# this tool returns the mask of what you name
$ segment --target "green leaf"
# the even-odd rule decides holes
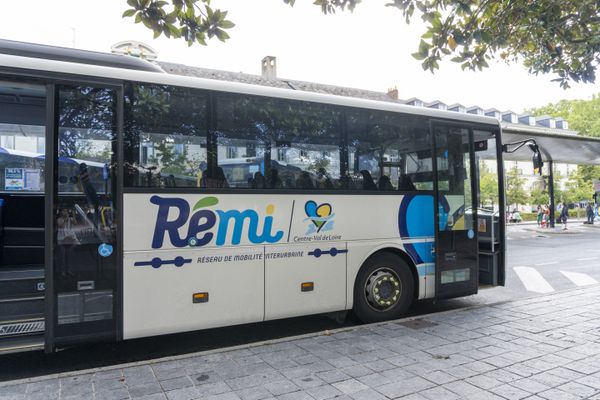
[[[427,57],[429,53],[430,45],[426,42],[423,40],[421,40],[420,43],[418,52],[420,56],[424,57],[423,58]]]
[[[193,210],[194,211],[200,208],[213,206],[217,204],[218,204],[218,200],[216,197],[212,196],[208,196],[201,199],[194,205]]]
[[[417,60],[423,60],[427,57],[418,52],[415,53],[412,53],[411,56]]]
[[[232,22],[228,20],[224,20],[223,22],[222,20],[221,27],[224,29],[230,29],[236,26],[235,25],[233,22]]]
[[[122,18],[128,17],[132,17],[136,12],[138,10],[132,9],[128,9],[122,14]]]
[[[217,29],[215,33],[218,39],[223,42],[231,37],[224,31],[220,29]]]

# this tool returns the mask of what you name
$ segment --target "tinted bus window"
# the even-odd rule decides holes
[[[432,175],[431,142],[428,118],[373,110],[350,110],[347,114],[349,171],[349,180],[355,190],[378,191],[400,191],[433,190]]]
[[[125,151],[125,185],[143,187],[199,187],[202,179],[202,170],[206,170],[207,158],[206,140],[207,126],[207,97],[204,92],[192,89],[169,86],[145,84],[132,84],[126,94],[125,139],[124,143]]]
[[[45,116],[45,87],[17,82],[0,82],[0,191],[15,192],[44,192]]]
[[[242,95],[229,94],[217,96],[216,107],[216,136],[218,164],[218,174],[224,176],[226,187],[249,189],[283,189],[322,190],[339,188],[341,162],[340,141],[341,143],[340,114],[335,107],[304,102]]]

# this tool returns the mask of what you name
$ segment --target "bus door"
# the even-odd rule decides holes
[[[433,160],[434,168],[435,217],[436,235],[435,251],[436,267],[435,278],[436,298],[445,298],[461,296],[476,293],[478,286],[478,250],[477,231],[474,223],[477,219],[473,193],[475,193],[473,135],[470,129],[456,125],[432,122],[431,128],[435,156]]]
[[[117,272],[119,264],[117,238],[117,228],[119,221],[117,210],[118,200],[115,195],[117,184],[117,132],[121,130],[122,88],[118,86],[90,85],[79,83],[52,85],[54,125],[49,134],[46,154],[47,168],[53,178],[48,188],[50,196],[47,243],[51,243],[51,252],[46,254],[51,279],[46,281],[48,290],[47,317],[47,351],[53,350],[55,346],[84,341],[105,339],[116,340],[118,308]]]

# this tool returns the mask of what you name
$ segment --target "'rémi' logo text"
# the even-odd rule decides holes
[[[266,206],[266,215],[263,219],[262,226],[262,232],[259,233],[259,223],[261,218],[258,212],[251,209],[241,210],[212,210],[207,208],[218,204],[218,199],[212,196],[202,198],[190,210],[190,204],[183,198],[165,198],[155,195],[150,198],[150,202],[158,206],[157,218],[152,241],[152,248],[161,248],[166,236],[174,247],[199,246],[208,245],[216,235],[215,245],[220,246],[225,245],[230,224],[233,224],[232,235],[230,243],[237,246],[240,242],[246,226],[245,236],[252,244],[275,243],[281,240],[284,235],[283,231],[277,231],[272,235],[274,205],[270,204]],[[184,237],[180,236],[180,228],[187,226],[187,231]],[[216,231],[212,230],[217,225]]]

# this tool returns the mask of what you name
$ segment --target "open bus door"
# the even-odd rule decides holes
[[[116,86],[77,83],[50,86],[48,119],[54,121],[47,135],[46,158],[47,181],[46,190],[46,278],[46,351],[53,351],[56,347],[84,341],[117,339],[118,322],[120,311],[118,290],[120,255],[117,228],[119,224],[118,210],[120,201],[116,193],[120,176],[117,172],[117,135],[122,129],[122,87]]]
[[[436,299],[462,296],[476,293],[478,289],[478,241],[475,223],[477,219],[475,174],[475,162],[472,130],[464,127],[447,123],[432,122],[431,127],[434,155],[433,159],[434,181],[435,227],[435,248],[436,270],[435,277]]]

